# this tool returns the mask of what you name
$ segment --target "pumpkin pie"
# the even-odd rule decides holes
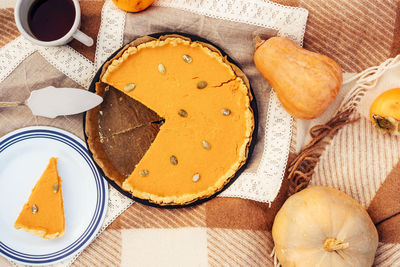
[[[22,229],[46,239],[64,236],[65,225],[63,201],[61,183],[61,179],[58,175],[57,168],[57,158],[52,157],[50,160],[47,167],[33,189],[27,203],[23,207],[14,225],[15,229]]]
[[[145,37],[134,41],[123,49],[112,59],[104,65],[100,80],[96,86],[97,93],[105,98],[101,107],[87,112],[86,131],[89,146],[93,153],[95,160],[107,176],[135,197],[162,205],[182,205],[213,195],[224,187],[246,161],[254,127],[254,118],[250,103],[252,99],[247,79],[241,70],[231,63],[213,46],[176,35],[170,35],[157,38]]]

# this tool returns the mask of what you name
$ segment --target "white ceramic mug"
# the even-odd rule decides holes
[[[28,24],[28,15],[30,8],[37,0],[17,0],[14,14],[16,23],[18,29],[24,37],[33,43],[38,45],[45,46],[58,46],[66,44],[75,38],[77,40],[87,46],[93,46],[93,39],[85,34],[79,30],[81,18],[81,13],[80,6],[78,0],[70,0],[73,2],[75,10],[75,17],[74,22],[71,28],[66,35],[56,40],[50,41],[42,41],[36,38],[32,33]]]

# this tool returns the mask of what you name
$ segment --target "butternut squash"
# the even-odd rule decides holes
[[[283,37],[273,37],[265,41],[256,38],[257,48],[254,55],[254,62],[259,71],[272,87],[275,91],[282,105],[288,113],[297,118],[304,119],[312,119],[321,115],[329,106],[334,100],[338,94],[342,84],[342,72],[339,65],[332,59],[324,55],[309,51],[300,47],[293,42]]]

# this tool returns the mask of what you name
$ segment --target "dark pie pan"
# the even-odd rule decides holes
[[[107,177],[101,169],[95,161],[95,163],[100,172],[103,176],[109,183],[112,186],[120,192],[127,197],[132,199],[140,203],[150,206],[161,208],[178,208],[187,207],[200,204],[215,197],[220,193],[227,189],[240,175],[245,169],[247,165],[248,160],[251,156],[253,152],[256,141],[257,136],[258,124],[258,113],[257,106],[253,91],[250,84],[250,91],[253,97],[253,98],[250,104],[254,114],[254,128],[250,145],[248,149],[248,156],[246,162],[235,174],[230,180],[221,190],[206,198],[202,198],[188,204],[178,205],[162,205],[143,199],[133,196],[128,192],[124,190],[119,186],[111,179]],[[223,56],[226,56],[228,61],[232,63],[240,68],[240,65],[238,64],[221,49],[216,45],[209,41],[201,37],[194,35],[186,33],[176,32],[160,32],[147,35],[156,38],[166,35],[175,34],[190,38],[193,41],[198,41],[210,44],[219,50]],[[93,79],[88,90],[95,93],[95,84],[100,80],[100,76],[104,63],[99,69]],[[87,141],[88,138],[86,134],[86,112],[84,113],[83,124],[85,140],[88,147],[89,153],[93,159],[92,153],[90,150]],[[124,48],[123,46],[112,54],[106,61],[106,62],[112,59],[118,52]]]

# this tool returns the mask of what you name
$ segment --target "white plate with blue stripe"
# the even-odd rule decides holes
[[[20,129],[12,132],[0,138],[0,254],[16,262],[29,265],[43,265],[52,264],[70,257],[83,250],[94,238],[100,229],[106,213],[108,198],[108,185],[94,164],[83,141],[74,135],[63,130],[51,127],[34,126]],[[65,217],[65,232],[64,237],[46,240],[21,230],[16,230],[13,226],[18,215],[36,183],[45,169],[51,157],[58,157],[58,171],[62,181]]]

